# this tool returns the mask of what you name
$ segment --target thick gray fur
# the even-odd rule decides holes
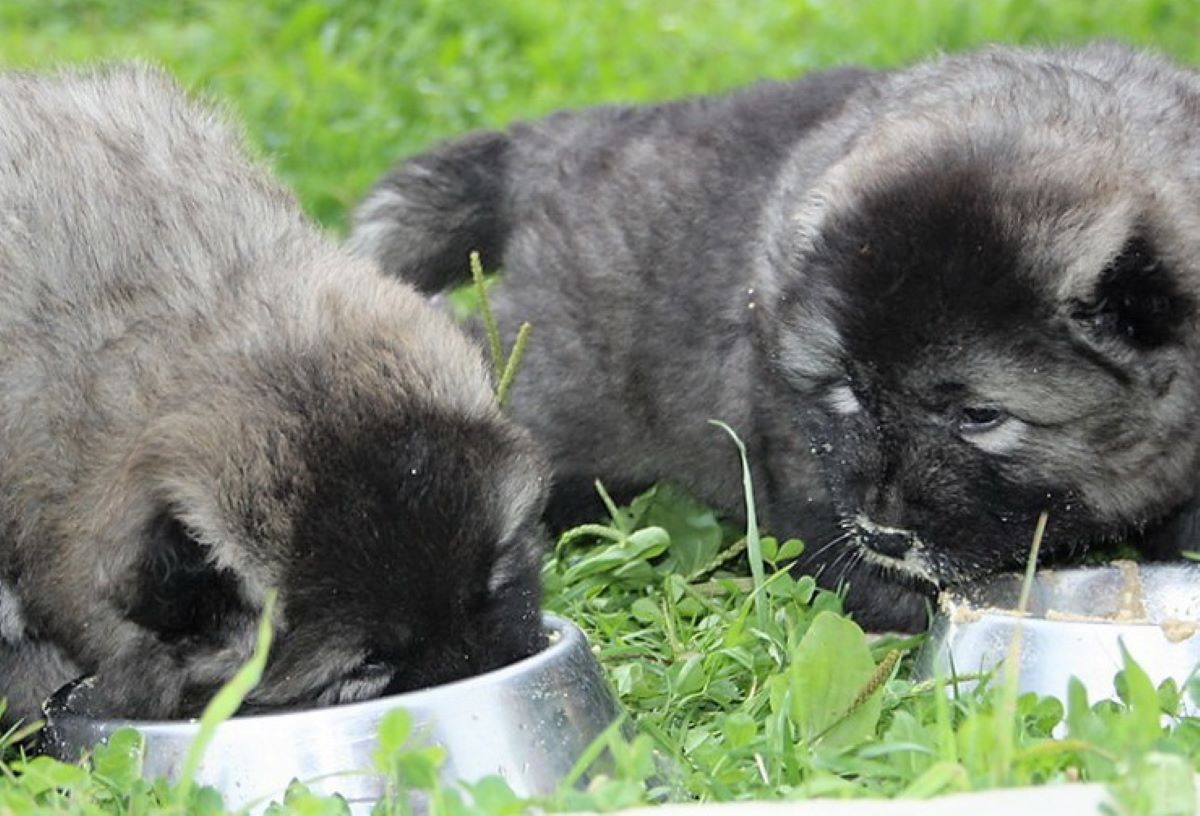
[[[640,107],[603,106],[455,139],[402,162],[370,191],[357,211],[351,245],[429,292],[461,280],[472,248],[504,272],[492,302],[508,337],[527,319],[536,332],[513,392],[512,412],[549,450],[559,487],[554,509],[571,512],[593,478],[631,488],[668,478],[733,515],[740,509],[741,491],[734,452],[706,420],[724,418],[747,440],[767,528],[808,540],[807,567],[829,584],[850,584],[849,606],[871,627],[916,627],[937,587],[1021,563],[1041,509],[1051,511],[1046,551],[1063,555],[1122,535],[1153,539],[1152,549],[1174,549],[1200,465],[1200,351],[1194,309],[1200,297],[1200,83],[1191,71],[1112,43],[1057,50],[991,48],[888,72],[839,70],[713,97]]]
[[[458,676],[532,648],[537,636],[538,517],[544,467],[527,437],[498,414],[483,360],[470,341],[412,290],[336,247],[308,222],[290,195],[247,157],[238,133],[214,109],[193,101],[157,69],[135,65],[95,70],[0,74],[0,690],[10,701],[5,722],[36,717],[40,699],[81,673],[98,675],[99,698],[111,713],[143,717],[190,715],[247,658],[267,591],[280,594],[272,661],[251,702],[268,706],[339,701]]]

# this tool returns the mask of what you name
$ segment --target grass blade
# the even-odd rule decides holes
[[[1015,740],[1020,654],[1023,616],[1027,610],[1042,540],[1048,519],[1048,511],[1042,511],[1037,522],[1019,598],[1016,618],[1007,656],[1004,662],[1004,670],[997,724],[996,760],[992,767],[992,783],[997,786],[1008,783],[1012,772],[1016,751]]]
[[[754,604],[758,625],[761,630],[767,630],[769,615],[766,596],[763,590],[765,579],[761,543],[757,522],[752,477],[744,444],[735,431],[727,424],[719,420],[709,420],[709,423],[721,429],[730,436],[738,450],[743,472],[743,487],[746,509],[746,543],[752,578],[754,583]]]
[[[220,724],[234,715],[246,697],[261,680],[267,662],[273,631],[272,622],[277,593],[272,591],[267,594],[259,624],[256,643],[252,656],[213,698],[206,707],[201,717],[199,731],[189,747],[183,763],[179,781],[175,789],[175,796],[178,802],[186,807],[202,759]]]

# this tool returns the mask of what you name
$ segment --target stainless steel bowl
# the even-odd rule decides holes
[[[1023,575],[1001,575],[942,595],[937,616],[917,664],[917,673],[925,677],[959,675],[993,671],[1006,659],[1015,633],[1020,629],[1018,683],[1020,692],[1031,691],[1065,700],[1070,677],[1074,676],[1084,683],[1091,701],[1115,698],[1114,676],[1122,667],[1121,642],[1156,684],[1173,677],[1182,687],[1200,660],[1200,565],[1115,562],[1110,566],[1040,571],[1033,583],[1026,614],[1017,614]]]
[[[543,651],[512,665],[485,674],[430,689],[341,706],[232,718],[221,725],[205,756],[196,781],[222,791],[227,807],[257,806],[281,797],[290,781],[297,778],[319,793],[341,793],[356,811],[363,811],[383,794],[383,780],[370,772],[380,718],[395,708],[407,709],[425,742],[439,744],[447,750],[442,779],[473,781],[488,775],[500,774],[517,794],[527,796],[551,792],[585,750],[618,717],[619,707],[581,631],[567,620],[545,614],[543,622],[549,644]],[[124,726],[133,726],[146,740],[145,776],[176,778],[189,745],[199,729],[196,721],[97,720],[86,715],[86,684],[76,684],[57,693],[46,705],[45,751],[71,761]]]

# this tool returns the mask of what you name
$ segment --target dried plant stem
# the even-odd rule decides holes
[[[478,251],[471,251],[469,258],[471,275],[478,297],[494,371],[499,375],[505,368],[503,353],[498,327],[489,302],[481,259]]]
[[[834,729],[855,714],[887,681],[891,676],[902,655],[901,650],[895,649],[889,651],[867,679],[845,711],[810,740],[811,745],[817,743]]]
[[[703,565],[686,577],[687,582],[692,583],[709,574],[747,549],[747,540],[743,537],[725,549],[719,552],[707,563]]]
[[[520,327],[511,353],[501,375],[496,391],[497,404],[503,406],[512,382],[523,356],[532,328],[530,323],[525,322]]]
[[[846,716],[851,715],[867,702],[874,693],[879,690],[889,678],[902,655],[901,650],[893,649],[887,653],[855,697]]]
[[[506,361],[498,326],[491,308],[486,286],[481,258],[477,251],[472,251],[469,256],[471,276],[475,287],[483,320],[493,369],[498,382],[495,393],[497,403],[503,406],[516,373],[523,357],[532,327],[528,322],[521,324],[511,352]]]

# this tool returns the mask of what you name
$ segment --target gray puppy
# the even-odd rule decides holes
[[[498,414],[485,367],[474,345],[412,290],[332,245],[306,219],[288,194],[246,158],[237,134],[215,112],[191,101],[160,71],[134,66],[84,73],[0,75],[0,675],[0,695],[9,698],[8,721],[36,716],[40,699],[79,673],[94,673],[102,706],[123,716],[168,717],[194,713],[249,655],[266,592],[279,591],[275,646],[263,682],[250,699],[257,706],[339,702],[439,682],[511,661],[537,648],[543,464],[527,436]]]
[[[773,532],[807,538],[807,568],[828,584],[849,583],[849,606],[871,627],[918,628],[936,588],[1023,562],[1040,512],[1051,513],[1045,548],[1062,557],[1094,543],[1132,535],[1160,553],[1174,547],[1175,523],[1195,495],[1200,449],[1200,346],[1195,310],[1200,293],[1200,78],[1159,58],[1109,43],[1073,50],[994,49],[938,59],[888,74],[843,70],[665,105],[587,109],[451,141],[401,164],[372,190],[357,212],[354,246],[429,291],[459,276],[469,249],[479,249],[505,270],[494,304],[507,331],[526,318],[539,328],[513,399],[514,414],[549,448],[560,487],[558,507],[570,507],[593,477],[633,487],[668,478],[730,513],[742,502],[736,462],[705,419],[724,418],[748,441],[762,509]]]

